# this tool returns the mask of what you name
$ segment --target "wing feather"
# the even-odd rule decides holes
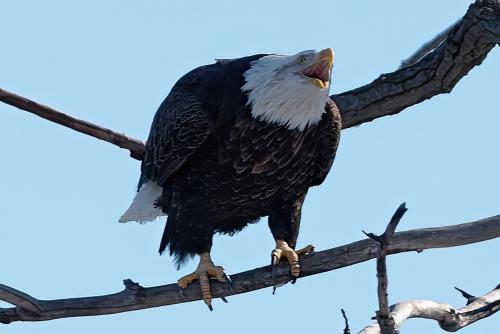
[[[313,181],[311,185],[319,185],[324,181],[329,172],[334,161],[339,142],[342,125],[341,116],[337,106],[333,101],[329,100],[326,104],[325,109],[326,112],[324,121],[320,122],[319,125],[318,132],[320,135],[317,140],[322,143],[325,143],[320,148],[316,165],[316,169]]]
[[[189,159],[202,145],[207,138],[212,132],[212,127],[208,119],[206,111],[204,111],[199,97],[193,94],[185,85],[174,89],[160,106],[154,118],[146,145],[145,157],[141,168],[142,174],[141,181],[150,180],[161,186],[164,185],[173,174],[186,163]]]

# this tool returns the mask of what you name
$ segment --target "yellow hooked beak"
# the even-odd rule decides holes
[[[317,53],[315,62],[304,70],[303,74],[310,79],[312,83],[322,89],[328,87],[331,75],[332,68],[334,57],[334,53],[331,48],[327,48]]]

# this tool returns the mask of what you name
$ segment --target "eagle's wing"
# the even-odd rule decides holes
[[[316,165],[316,169],[313,181],[311,185],[319,185],[324,181],[329,172],[334,161],[340,137],[340,133],[342,126],[341,115],[338,108],[334,102],[330,100],[328,100],[325,107],[326,114],[324,119],[319,124],[319,131],[320,137],[316,139],[318,142],[325,143],[320,149],[319,158]]]
[[[139,186],[147,180],[151,180],[160,186],[164,185],[172,174],[176,172],[200,147],[212,131],[212,127],[208,119],[207,111],[203,107],[201,100],[198,96],[186,89],[174,88],[166,99],[160,106],[154,118],[146,145],[145,156],[142,163],[141,170],[142,174]]]

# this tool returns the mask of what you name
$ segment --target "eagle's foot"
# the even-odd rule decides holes
[[[291,248],[288,243],[282,240],[276,240],[276,248],[272,252],[272,263],[273,267],[280,263],[281,258],[286,258],[290,264],[291,272],[292,277],[298,277],[300,273],[299,255],[308,255],[314,251],[314,246],[309,245],[301,249],[296,251]]]
[[[200,254],[200,260],[199,264],[197,268],[194,272],[179,279],[177,284],[183,289],[196,280],[199,280],[200,282],[201,291],[203,300],[211,311],[213,310],[211,303],[212,298],[211,293],[209,279],[213,278],[223,283],[226,281],[226,276],[224,272],[224,268],[220,266],[215,266],[210,257],[209,251],[208,252]]]

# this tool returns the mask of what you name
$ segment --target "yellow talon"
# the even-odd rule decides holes
[[[299,250],[295,251],[289,246],[287,242],[278,239],[276,242],[276,248],[272,252],[272,264],[275,265],[279,264],[281,258],[285,258],[288,260],[291,270],[291,275],[294,277],[298,277],[300,273],[299,255],[306,255],[314,251],[314,246],[309,245]]]
[[[200,285],[202,297],[207,306],[212,310],[211,301],[212,298],[210,288],[210,284],[209,282],[210,278],[214,278],[220,282],[224,283],[226,281],[225,277],[224,268],[220,266],[215,266],[210,257],[209,252],[200,254],[200,260],[199,264],[197,268],[194,272],[179,279],[177,284],[183,289],[196,280],[200,280]]]

